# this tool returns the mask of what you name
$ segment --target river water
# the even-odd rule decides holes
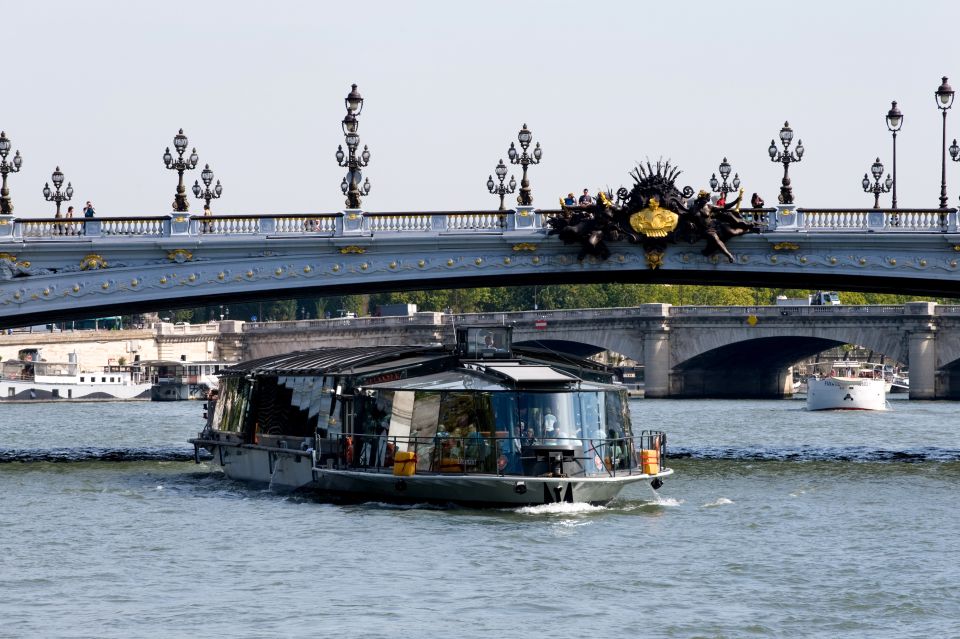
[[[333,633],[347,637],[960,637],[960,404],[898,401],[888,413],[808,413],[801,401],[634,400],[631,405],[635,426],[666,429],[676,474],[655,494],[648,485],[632,486],[610,507],[555,505],[512,511],[394,507],[381,504],[342,506],[250,489],[227,480],[210,464],[195,465],[186,440],[201,428],[200,403],[0,404],[0,636],[7,637],[318,637]]]

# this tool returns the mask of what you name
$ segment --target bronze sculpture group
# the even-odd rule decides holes
[[[721,252],[731,263],[736,260],[725,245],[731,238],[760,230],[760,222],[746,219],[741,213],[742,188],[734,202],[726,203],[722,198],[714,204],[709,193],[702,190],[694,196],[692,187],[677,188],[675,182],[681,171],[667,162],[648,163],[639,166],[631,173],[635,183],[631,189],[620,188],[616,194],[616,203],[612,192],[600,192],[595,204],[584,206],[568,206],[561,199],[561,211],[547,220],[550,235],[557,235],[565,244],[580,244],[579,260],[589,256],[606,259],[612,254],[607,242],[625,241],[642,244],[651,268],[659,268],[665,248],[671,243],[707,241],[702,253],[708,257]]]

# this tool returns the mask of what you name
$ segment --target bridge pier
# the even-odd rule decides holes
[[[657,330],[646,332],[643,336],[644,388],[644,398],[663,398],[671,396],[670,389],[670,355],[669,350],[670,336],[667,328],[663,327]]]
[[[937,339],[936,328],[934,324],[936,303],[927,302],[914,302],[905,304],[905,312],[915,323],[908,327],[908,359],[910,374],[910,382],[909,395],[910,399],[933,399],[937,398],[936,379],[936,349]]]

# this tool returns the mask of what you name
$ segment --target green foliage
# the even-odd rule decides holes
[[[742,306],[774,305],[779,295],[795,298],[803,297],[815,291],[803,289],[762,288],[656,284],[611,284],[559,285],[453,289],[305,298],[233,304],[164,311],[160,315],[178,321],[200,323],[225,317],[246,321],[256,317],[261,320],[289,320],[307,318],[335,317],[340,310],[353,312],[360,316],[371,315],[382,304],[415,303],[420,311],[449,311],[457,313],[510,311],[541,309],[633,307],[644,303],[663,303],[675,305]],[[958,302],[951,299],[875,293],[840,292],[841,301],[846,305],[877,304],[901,304],[912,301],[933,301],[950,304]]]

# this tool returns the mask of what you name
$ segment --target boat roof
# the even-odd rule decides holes
[[[352,374],[371,372],[382,369],[384,363],[393,366],[405,364],[401,360],[417,360],[404,362],[409,365],[449,356],[451,351],[435,346],[367,346],[369,347],[323,348],[277,355],[245,361],[222,370],[218,373],[223,376],[234,376],[251,374],[268,376],[281,375],[307,375]]]
[[[576,376],[541,365],[526,365],[516,361],[507,363],[500,361],[495,364],[471,361],[465,363],[463,367],[411,378],[392,380],[362,386],[368,390],[420,390],[429,391],[452,390],[484,392],[511,391],[521,390],[534,392],[539,391],[577,390],[602,391],[620,388],[616,386],[597,382],[582,380]]]

